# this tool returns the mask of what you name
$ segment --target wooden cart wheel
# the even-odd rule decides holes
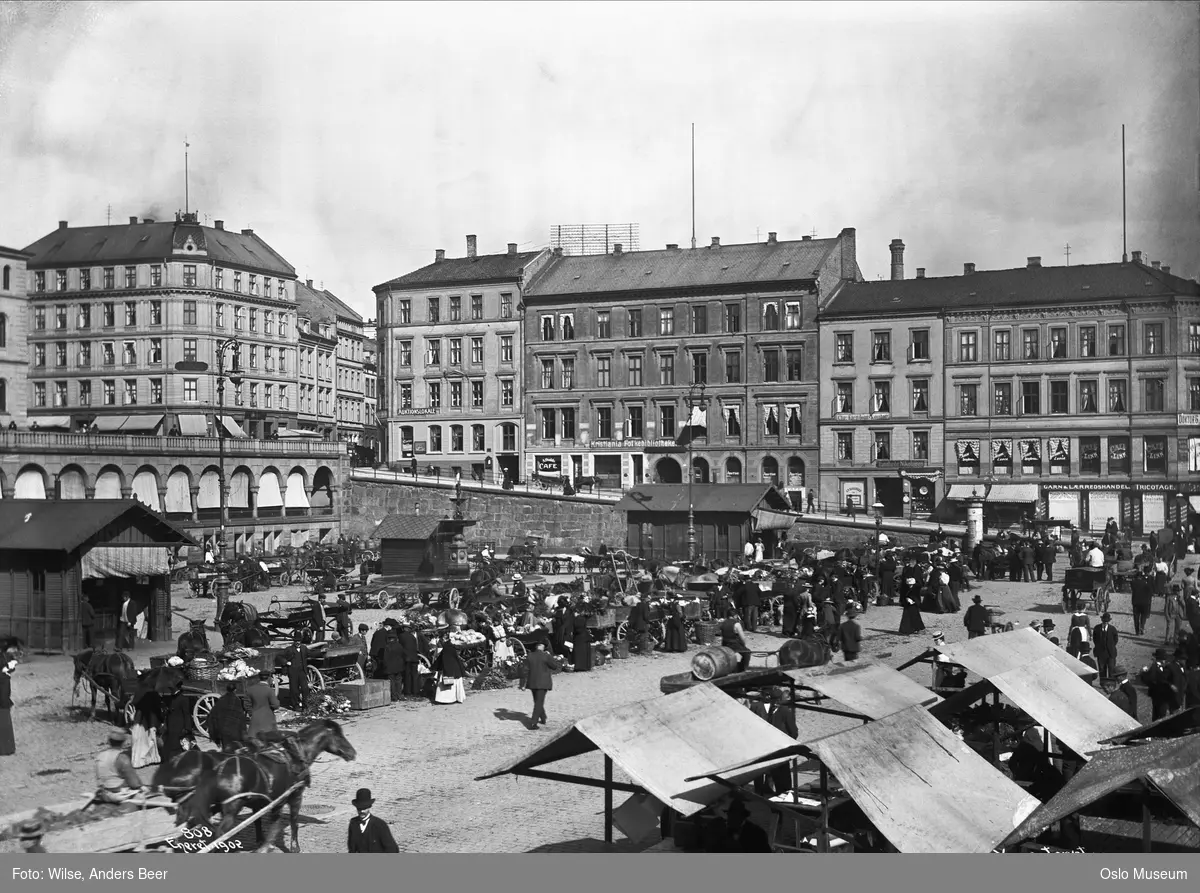
[[[327,686],[325,678],[320,669],[312,665],[306,666],[306,674],[310,689],[315,690],[325,690]]]
[[[665,642],[666,634],[664,621],[652,621],[649,626],[647,631],[650,637],[657,643],[661,643]]]
[[[374,601],[378,609],[383,610],[387,609],[392,600],[391,595],[387,589],[380,589],[374,596]]]
[[[519,639],[511,638],[506,638],[505,643],[511,651],[513,658],[519,661],[525,658],[527,654],[527,648]]]
[[[233,581],[230,585],[230,590],[231,594],[238,595],[242,594],[243,590],[243,585],[241,581]]]
[[[356,661],[354,664],[347,668],[347,681],[352,683],[357,682],[366,682],[366,677],[362,665]]]
[[[482,649],[472,649],[467,655],[463,661],[465,670],[471,675],[479,675],[487,672],[488,668],[487,653]]]
[[[193,707],[192,714],[194,729],[196,733],[206,738],[211,738],[207,724],[210,715],[217,701],[217,696],[211,693],[207,693],[200,696],[196,701]]]
[[[453,587],[445,593],[446,601],[450,609],[454,610],[458,610],[461,597],[458,589]]]
[[[290,574],[285,570],[280,573],[279,578],[279,586],[286,586],[290,585],[292,581]]]
[[[622,621],[617,627],[615,633],[615,639],[618,641],[624,641],[628,640],[628,632],[629,630],[627,621]]]
[[[124,720],[126,726],[132,726],[135,720],[136,708],[131,700],[124,705],[122,712]]]
[[[432,673],[432,669],[431,664],[426,655],[422,654],[418,656],[418,672],[423,675],[428,675]]]

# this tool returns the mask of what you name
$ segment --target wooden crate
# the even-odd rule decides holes
[[[388,705],[391,701],[390,694],[390,684],[388,680],[370,680],[354,683],[340,683],[335,686],[335,690],[349,699],[351,709],[360,711]]]

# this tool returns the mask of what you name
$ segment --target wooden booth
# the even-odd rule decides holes
[[[32,650],[73,652],[83,646],[80,624],[80,596],[87,594],[96,613],[95,643],[113,647],[122,594],[127,591],[148,622],[150,638],[159,642],[173,638],[169,569],[170,554],[180,546],[195,545],[191,537],[136,500],[0,500],[0,633],[20,637]]]
[[[390,515],[379,524],[374,535],[380,543],[380,573],[386,577],[400,577],[412,580],[469,578],[470,572],[463,530],[475,524],[473,520],[441,519],[425,516]]]
[[[627,551],[642,558],[671,561],[688,559],[688,514],[691,506],[695,521],[697,554],[709,561],[716,559],[735,565],[741,562],[745,543],[759,537],[763,540],[765,558],[779,557],[780,534],[791,528],[796,518],[786,497],[772,485],[761,484],[659,484],[639,486],[628,492],[615,506],[615,511],[625,513],[627,520]]]

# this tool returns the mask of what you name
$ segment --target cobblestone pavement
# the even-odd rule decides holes
[[[577,719],[630,702],[657,696],[661,676],[687,671],[691,655],[652,655],[616,661],[585,674],[560,673],[548,698],[549,726],[536,732],[526,728],[531,697],[514,686],[503,690],[469,692],[466,704],[442,706],[412,701],[352,715],[344,725],[360,756],[353,764],[326,757],[314,765],[312,786],[306,798],[300,844],[305,851],[344,852],[350,800],[359,786],[373,789],[377,813],[391,823],[402,852],[548,852],[603,851],[603,794],[601,790],[509,775],[479,783],[473,779],[523,754]],[[17,755],[0,759],[0,790],[5,791],[4,813],[66,801],[89,793],[93,785],[93,756],[102,745],[109,726],[101,713],[95,723],[71,706],[71,667],[69,658],[34,656],[18,670],[13,686]],[[893,666],[927,648],[936,629],[950,642],[966,638],[961,615],[924,615],[928,631],[915,637],[897,636],[900,609],[874,607],[861,620],[865,636],[864,653]],[[1050,616],[1065,634],[1059,594],[1061,584],[1017,584],[1001,581],[979,584],[961,596],[965,608],[976,591],[1019,626]],[[1128,594],[1117,594],[1111,609],[1122,638],[1118,662],[1135,674],[1162,640],[1164,624],[1159,603],[1146,637],[1133,638]],[[819,737],[857,724],[849,719],[801,711],[798,715],[801,739]],[[176,632],[183,632],[190,617],[212,617],[213,602],[185,599],[176,587]],[[595,752],[546,768],[602,778],[602,756]],[[133,658],[139,667],[147,666],[149,655],[173,651],[174,645],[140,642]],[[761,632],[750,636],[751,648],[768,651],[778,646],[777,635]],[[384,612],[355,610],[354,622],[376,622]],[[915,680],[928,685],[929,667],[921,664],[908,670]],[[1139,698],[1143,721],[1149,721],[1148,697]],[[623,840],[611,849],[629,851],[633,845]],[[265,604],[269,593],[246,597]],[[295,590],[280,597],[300,597]]]

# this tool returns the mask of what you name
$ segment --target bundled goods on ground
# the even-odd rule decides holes
[[[112,804],[94,803],[86,809],[78,809],[68,813],[54,813],[44,808],[39,808],[31,819],[27,819],[6,828],[0,828],[0,842],[19,839],[21,824],[31,821],[41,822],[43,833],[49,833],[66,830],[131,813],[142,808],[137,804]]]
[[[325,690],[318,692],[310,692],[310,696],[303,712],[287,719],[281,720],[281,724],[294,725],[304,725],[315,719],[327,717],[338,717],[349,713],[351,709],[350,700],[344,695],[335,691]]]
[[[486,638],[483,634],[474,630],[466,629],[453,631],[449,635],[450,642],[456,646],[461,647],[471,647],[486,643]]]

